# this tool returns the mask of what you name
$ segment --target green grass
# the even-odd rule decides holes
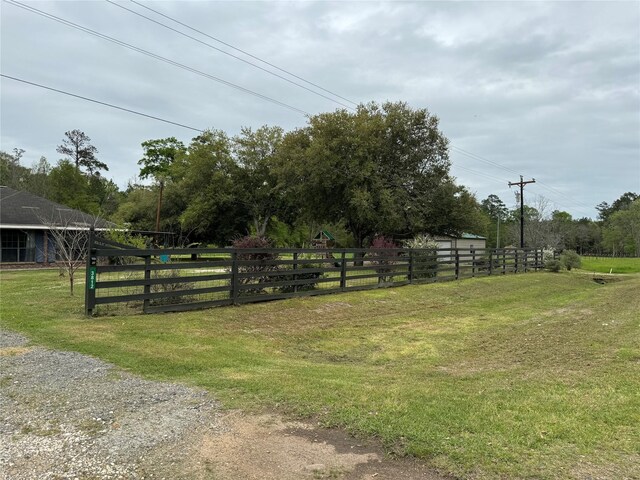
[[[174,314],[119,316],[86,319],[81,316],[82,294],[70,300],[65,282],[53,271],[1,272],[2,325],[28,335],[34,343],[91,354],[151,378],[178,381],[207,388],[229,407],[251,410],[270,409],[294,416],[311,417],[325,425],[345,427],[357,435],[373,436],[382,440],[391,453],[414,455],[446,473],[480,479],[517,478],[640,478],[640,275],[604,285],[595,284],[589,275],[537,273],[483,278],[441,284],[385,289]]]
[[[581,257],[582,264],[581,269],[592,272],[605,273],[640,273],[640,258],[627,258],[605,257]]]

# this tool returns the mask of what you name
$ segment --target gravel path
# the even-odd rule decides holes
[[[0,479],[126,479],[163,478],[173,465],[184,462],[173,449],[169,457],[158,453],[201,430],[216,431],[221,430],[218,406],[207,392],[179,385],[145,380],[122,372],[106,363],[78,353],[54,351],[38,347],[28,347],[25,337],[5,331],[0,332]]]
[[[127,374],[104,362],[79,353],[55,351],[29,345],[23,336],[0,330],[0,480],[62,479],[93,480],[120,479],[212,480],[299,480],[303,479],[380,480],[445,480],[440,475],[416,461],[408,459],[388,459],[375,440],[357,440],[339,429],[321,429],[309,423],[287,421],[275,414],[247,415],[239,411],[220,413],[220,407],[207,392],[175,384],[149,381]]]

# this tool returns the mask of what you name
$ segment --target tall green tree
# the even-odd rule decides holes
[[[448,141],[438,128],[438,119],[425,109],[411,109],[405,102],[359,105],[356,112],[338,111],[316,115],[309,119],[308,126],[286,135],[277,158],[277,173],[282,184],[287,186],[287,194],[297,202],[306,217],[322,222],[339,222],[343,220],[360,247],[376,234],[393,235],[406,235],[427,228],[434,190],[449,180]]]
[[[610,247],[613,254],[624,254],[640,256],[640,197],[628,204],[627,208],[623,208],[611,214],[605,227],[603,233],[603,242]]]
[[[61,154],[66,156],[75,166],[78,170],[85,168],[88,174],[92,175],[102,170],[107,171],[109,170],[106,164],[95,157],[99,150],[91,144],[91,138],[83,132],[77,129],[66,131],[62,144],[57,147],[56,151]]]
[[[504,240],[510,216],[509,215],[509,211],[507,207],[500,197],[494,194],[490,194],[486,199],[482,200],[481,205],[481,209],[488,217],[490,224],[488,227],[487,238],[487,245],[499,248],[504,244]]]
[[[233,158],[231,140],[223,131],[210,130],[192,139],[185,155],[178,156],[172,168],[172,175],[176,176],[175,186],[182,198],[184,210],[180,217],[181,229],[195,239],[210,241],[223,245],[228,244],[234,237],[248,233],[247,226],[250,220],[249,210],[243,202],[241,195],[242,183],[238,181],[241,174],[240,167]]]
[[[174,137],[170,137],[162,139],[149,140],[142,143],[144,154],[142,158],[138,162],[141,167],[140,174],[140,178],[144,179],[152,177],[158,185],[158,193],[156,211],[155,232],[160,231],[160,219],[162,207],[162,202],[165,183],[170,179],[171,167],[178,156],[186,152],[185,145]]]
[[[241,201],[246,205],[252,218],[253,229],[256,236],[264,236],[273,216],[278,215],[285,207],[286,200],[273,169],[275,159],[285,133],[282,128],[263,126],[254,131],[250,128],[243,128],[240,134],[232,139],[232,147],[235,160],[240,168],[237,178],[241,185],[240,194]]]

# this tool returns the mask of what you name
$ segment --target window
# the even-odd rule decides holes
[[[0,262],[33,262],[35,257],[35,241],[33,233],[30,233],[19,230],[9,230],[5,229],[0,232]]]

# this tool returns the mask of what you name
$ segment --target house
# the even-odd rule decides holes
[[[467,233],[463,233],[458,236],[435,236],[434,240],[439,244],[439,248],[448,249],[448,248],[466,250],[486,249],[486,238],[478,235]]]
[[[115,224],[24,191],[20,191],[0,185],[0,263],[43,263],[56,262],[56,249],[55,242],[50,232],[54,229],[72,231],[88,230],[92,226],[98,230],[105,230],[113,228]]]

